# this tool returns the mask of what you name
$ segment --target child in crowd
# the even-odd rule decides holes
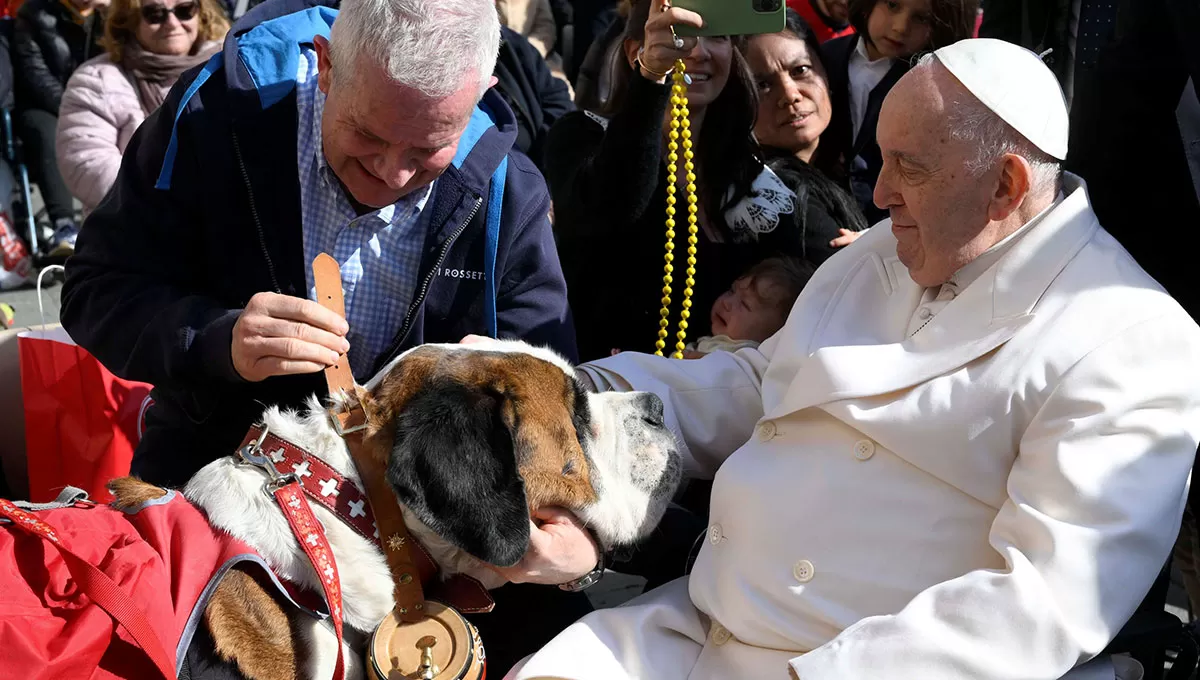
[[[683,358],[696,359],[714,351],[734,351],[757,346],[782,328],[796,299],[814,272],[814,267],[806,261],[793,258],[773,257],[762,261],[733,282],[730,288],[716,300],[711,309],[711,324],[713,335],[700,338],[687,346]]]
[[[851,191],[871,224],[886,217],[887,213],[874,205],[872,195],[883,161],[875,136],[875,130],[883,100],[894,84],[909,70],[916,55],[972,37],[979,0],[849,0],[850,22],[857,32],[822,44],[822,60],[827,70],[834,116],[822,137],[814,164]]]
[[[815,267],[807,261],[790,257],[771,257],[760,262],[734,281],[728,290],[716,299],[710,311],[710,318],[713,335],[703,337],[685,346],[683,359],[698,359],[713,351],[736,351],[740,349],[756,347],[783,327],[796,299],[815,271]],[[622,349],[611,349],[612,356],[621,353]]]

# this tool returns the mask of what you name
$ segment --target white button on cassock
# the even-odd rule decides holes
[[[805,583],[811,581],[815,573],[815,569],[812,563],[807,560],[799,560],[794,566],[793,573],[798,582]]]
[[[765,421],[758,426],[758,438],[764,442],[771,440],[777,435],[777,427],[773,421]]]
[[[860,440],[854,444],[854,454],[855,458],[861,461],[866,461],[873,457],[875,450],[875,444],[869,440]]]
[[[732,633],[726,628],[720,624],[714,621],[712,625],[711,634],[713,643],[719,646],[728,642],[732,637]]]
[[[710,543],[717,545],[722,541],[724,537],[722,529],[719,524],[715,524],[710,527],[709,536]]]

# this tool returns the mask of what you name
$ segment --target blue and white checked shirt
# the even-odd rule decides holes
[[[349,364],[355,378],[362,383],[368,380],[376,358],[385,350],[398,332],[415,293],[428,218],[422,219],[423,209],[432,191],[432,185],[403,197],[394,204],[362,216],[357,215],[323,154],[321,122],[326,98],[317,85],[318,60],[316,52],[310,48],[302,51],[297,77],[298,137],[297,145],[306,276],[309,299],[317,300],[311,265],[318,254],[325,251],[340,263],[350,341]]]

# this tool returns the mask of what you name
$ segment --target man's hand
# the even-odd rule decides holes
[[[246,381],[257,382],[273,376],[316,373],[334,364],[350,348],[345,336],[350,328],[344,319],[313,301],[264,291],[253,296],[233,327],[232,356],[235,369]]]
[[[554,585],[570,582],[587,574],[599,563],[600,552],[590,534],[572,514],[559,508],[543,508],[534,512],[534,520],[531,525],[529,549],[521,561],[512,567],[492,567],[512,583],[534,583]]]

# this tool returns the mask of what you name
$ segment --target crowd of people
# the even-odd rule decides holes
[[[697,477],[641,554],[608,561],[662,584],[686,573],[697,534],[708,537],[691,590],[674,584],[642,605],[568,627],[590,608],[580,593],[546,588],[591,572],[599,550],[570,516],[539,526],[561,548],[510,567],[494,613],[475,617],[500,674],[549,642],[515,677],[653,677],[741,677],[730,668],[774,668],[753,677],[858,677],[1010,677],[980,664],[1013,664],[1016,652],[1028,653],[1029,676],[1067,672],[1096,655],[1145,593],[1113,598],[1068,585],[1079,574],[1059,550],[1078,550],[1124,580],[1153,579],[1170,546],[1196,444],[1200,395],[1180,379],[1200,376],[1200,330],[1164,295],[1090,296],[1090,289],[1159,290],[1110,238],[1096,233],[1087,188],[1063,169],[1085,172],[1066,122],[1103,99],[1096,62],[1051,71],[1025,31],[1000,49],[978,40],[1019,2],[964,0],[789,0],[784,30],[758,35],[685,37],[677,26],[702,27],[703,18],[666,0],[465,0],[459,4],[414,0],[26,0],[13,12],[11,105],[32,175],[55,227],[50,250],[69,254],[62,320],[74,339],[117,374],[156,385],[133,471],[151,483],[174,486],[238,443],[265,403],[298,406],[323,387],[319,371],[346,352],[359,383],[415,344],[489,334],[547,345],[577,363],[596,389],[643,389],[661,394]],[[839,554],[828,531],[804,529],[799,562],[750,535],[758,522],[781,534],[844,512],[868,515],[873,540]],[[321,251],[342,263],[348,324],[317,306],[309,263]],[[1115,466],[1135,475],[1179,477],[1136,508],[1096,496]],[[787,496],[785,480],[828,474],[790,509],[770,508],[756,487]],[[1124,402],[1103,389],[1126,369],[1155,376],[1163,393],[1129,391]],[[875,496],[859,499],[840,461],[821,460],[838,446],[853,451]],[[947,464],[929,455],[960,443],[914,434],[958,425],[971,459]],[[679,318],[687,339],[683,364],[649,357],[664,328],[669,352]],[[687,127],[674,117],[673,72],[681,61],[687,78]],[[1113,449],[1125,428],[1155,430],[1160,440]],[[648,651],[612,631],[638,625],[659,647]],[[872,580],[908,539],[909,551],[883,585]],[[1142,414],[1166,401],[1176,406],[1166,423]],[[697,232],[689,252],[687,213],[694,193]],[[814,449],[808,463],[793,461],[783,447]],[[988,629],[1003,639],[993,647],[968,638]],[[1092,470],[1078,460],[1094,451],[1111,456]],[[896,348],[888,354],[849,356],[862,346]],[[1035,602],[1060,597],[1058,618]],[[768,555],[783,571],[764,568],[750,553]],[[1111,417],[1097,417],[1088,404],[1110,405]],[[1028,76],[1026,93],[1003,68]]]

